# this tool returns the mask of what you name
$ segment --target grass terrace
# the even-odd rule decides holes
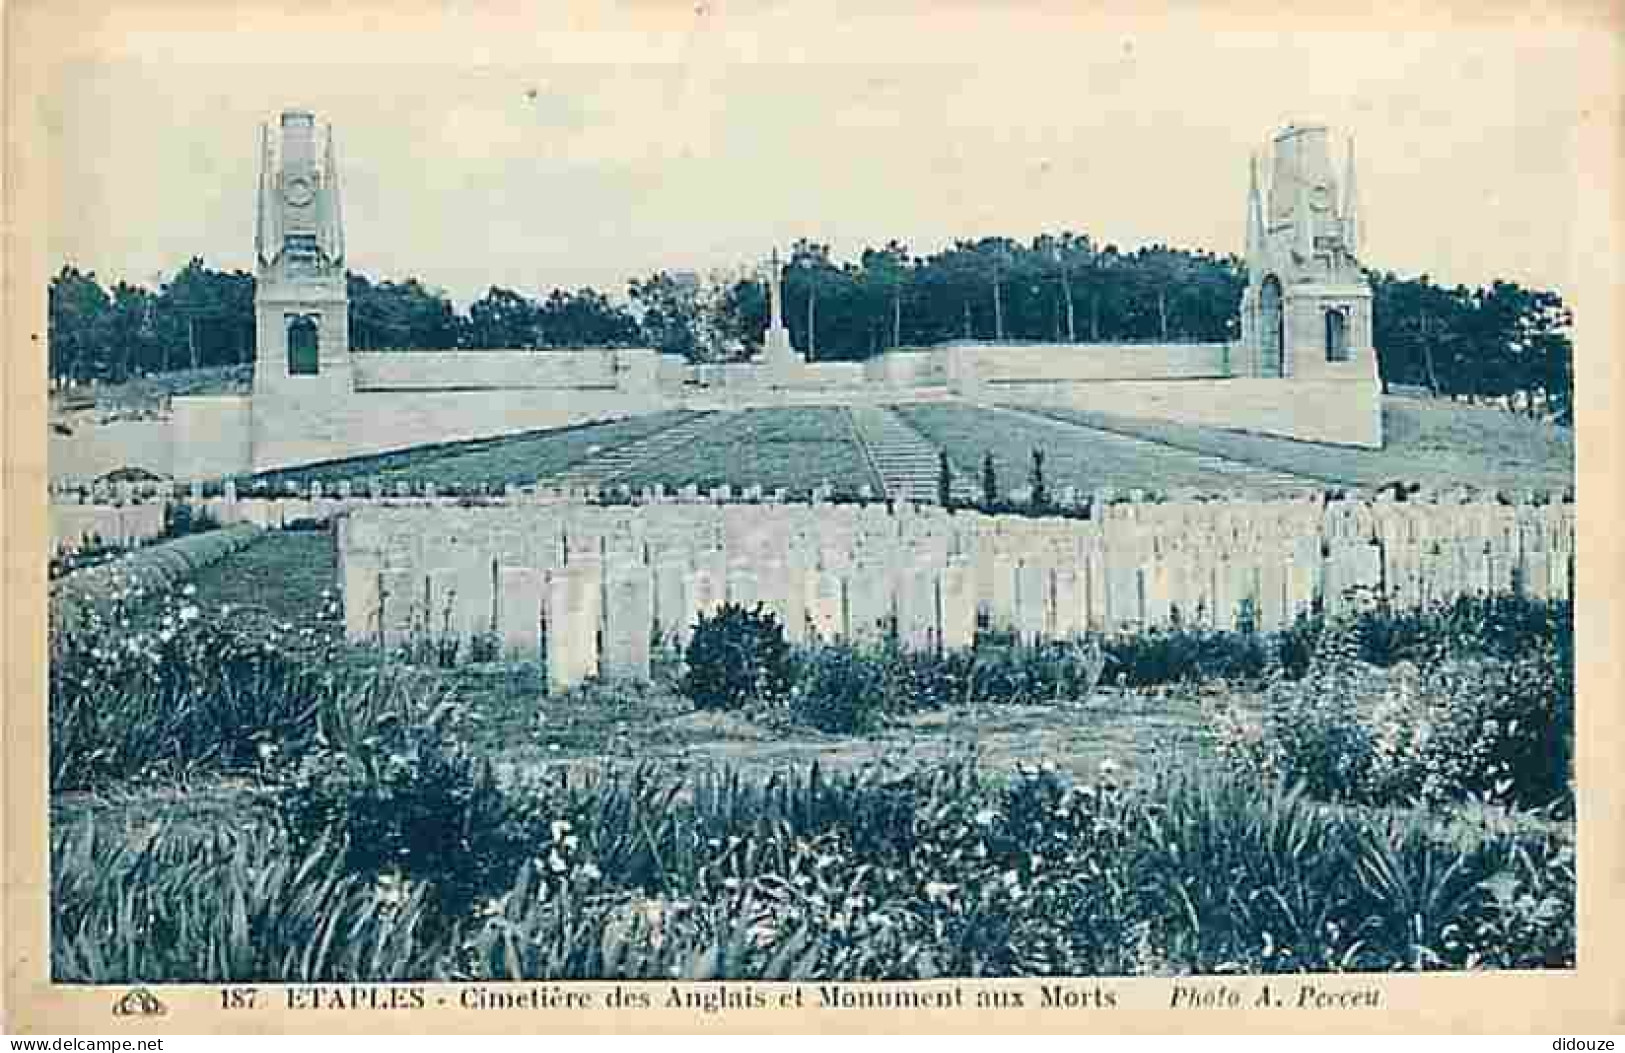
[[[631,473],[626,480],[635,487],[662,484],[671,490],[693,482],[703,490],[726,483],[736,488],[758,485],[769,491],[779,488],[802,495],[826,481],[840,493],[855,494],[865,484],[878,494],[882,489],[881,480],[871,471],[853,434],[846,411],[839,407],[797,407],[747,410],[730,416],[721,426],[708,432],[670,457]]]
[[[1210,491],[1248,485],[1232,475],[1217,473],[1212,465],[1186,451],[1123,440],[1109,433],[1068,426],[1061,421],[967,404],[937,403],[896,406],[897,412],[937,447],[945,449],[955,465],[974,466],[978,491],[983,456],[992,453],[999,488],[1004,494],[1026,485],[1033,450],[1043,450],[1046,483],[1052,494],[1067,486],[1076,486],[1083,493],[1102,486],[1122,490],[1137,488],[1164,493],[1187,487]],[[1302,480],[1300,487],[1313,486],[1313,480]]]
[[[1559,493],[1575,484],[1574,431],[1491,408],[1389,396],[1383,399],[1385,446],[1380,450],[1364,450],[1166,421],[1124,417],[1082,410],[1048,409],[1040,411],[1055,419],[1158,442],[1180,449],[1352,486],[1375,488],[1401,479],[1437,488],[1463,486],[1512,492],[1531,488]]]
[[[603,450],[637,442],[698,416],[688,411],[669,411],[622,420],[468,441],[416,447],[393,452],[259,474],[239,484],[240,493],[256,483],[266,483],[275,493],[289,482],[304,486],[315,480],[328,487],[347,479],[358,486],[374,476],[391,486],[403,480],[415,486],[430,482],[447,491],[471,489],[483,485],[498,492],[507,484],[528,485],[563,472]]]

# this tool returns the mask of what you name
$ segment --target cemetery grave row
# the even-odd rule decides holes
[[[545,659],[550,686],[561,690],[592,676],[646,679],[655,640],[681,645],[697,619],[729,601],[776,612],[790,640],[896,641],[910,649],[968,647],[979,624],[1013,632],[1024,641],[1071,639],[1087,631],[1124,632],[1176,623],[1273,632],[1312,608],[1338,612],[1353,587],[1379,588],[1401,605],[1419,606],[1465,594],[1520,591],[1537,598],[1570,598],[1573,586],[1574,506],[1569,504],[1427,503],[1342,500],[1120,503],[1091,519],[950,513],[933,506],[675,502],[609,506],[536,500],[487,505],[355,503],[337,521],[338,555],[349,639],[395,645],[420,632],[463,639],[488,636],[513,659]]]

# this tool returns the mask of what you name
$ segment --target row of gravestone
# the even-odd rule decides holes
[[[873,641],[892,633],[905,648],[968,646],[978,622],[1030,639],[1065,639],[1086,631],[1118,632],[1174,623],[1275,630],[1318,605],[1335,611],[1356,587],[1387,590],[1403,603],[1423,604],[1467,593],[1521,589],[1539,597],[1567,597],[1572,591],[1572,520],[1560,507],[1525,511],[1519,531],[1486,534],[1479,519],[1444,517],[1425,538],[1339,535],[1326,526],[1340,516],[1301,517],[1304,532],[1282,544],[1164,546],[1140,538],[1112,538],[1113,526],[1014,518],[875,514],[873,509],[832,509],[814,517],[786,508],[744,517],[731,507],[704,510],[373,508],[357,509],[340,523],[339,548],[348,636],[392,644],[423,634],[461,639],[492,633],[512,657],[545,657],[552,685],[562,689],[589,675],[646,677],[651,638],[681,644],[696,620],[726,602],[763,605],[778,614],[792,641],[815,638]],[[1119,533],[1152,525],[1122,521]],[[942,532],[937,527],[958,520],[963,530]]]
[[[742,561],[787,561],[822,567],[864,561],[891,561],[911,553],[939,560],[990,545],[1022,560],[1041,548],[1076,562],[1092,547],[1156,559],[1195,551],[1217,559],[1269,549],[1284,557],[1301,540],[1314,537],[1324,543],[1377,541],[1392,547],[1469,539],[1508,555],[1529,547],[1565,549],[1573,542],[1573,506],[1406,506],[1338,502],[1330,505],[1239,503],[1115,507],[1102,520],[997,516],[969,512],[947,513],[933,507],[835,506],[664,506],[637,508],[590,506],[354,506],[343,522],[350,548],[383,553],[384,560],[405,566],[459,562],[459,550],[493,555],[503,562],[548,568],[581,556],[644,563],[716,549]],[[309,512],[323,513],[322,502],[311,502]]]
[[[360,482],[284,481],[280,487],[261,481],[245,485],[230,477],[218,485],[192,480],[184,489],[174,479],[103,481],[86,484],[64,482],[53,485],[53,500],[66,504],[127,504],[185,499],[197,503],[214,496],[232,503],[240,499],[370,499],[375,501],[419,498],[517,502],[651,504],[667,502],[705,502],[788,503],[793,497],[785,488],[721,485],[703,489],[695,483],[670,490],[661,484],[637,488],[626,485],[559,487],[540,481],[530,486],[508,484],[498,489],[482,483],[446,488],[434,481],[387,480],[372,476]],[[1080,512],[1117,503],[1146,504],[1163,503],[1186,504],[1204,500],[1230,501],[1239,495],[1234,489],[1211,495],[1189,488],[1162,495],[1142,488],[1098,488],[1089,490],[1072,485],[1056,488],[1048,508],[1057,513]],[[1483,501],[1523,504],[1572,502],[1572,488],[1556,493],[1529,489],[1503,495],[1494,490],[1463,486],[1410,493],[1410,503],[1455,504]],[[833,485],[825,482],[800,495],[813,503],[889,501],[894,498],[866,484],[838,495]],[[1354,490],[1337,487],[1306,488],[1297,493],[1258,495],[1293,500],[1358,497]],[[1008,511],[1025,510],[1031,503],[1031,488],[1021,488],[1007,494]],[[1395,491],[1386,487],[1369,495],[1376,501],[1395,501]]]
[[[50,508],[50,524],[53,552],[62,553],[75,551],[98,544],[127,548],[141,546],[163,535],[166,527],[165,504],[92,505],[54,504]]]

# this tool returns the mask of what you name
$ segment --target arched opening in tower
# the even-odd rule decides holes
[[[1347,329],[1347,315],[1340,309],[1333,308],[1325,312],[1325,351],[1327,362],[1343,362],[1349,360],[1349,351]]]
[[[289,322],[287,343],[288,349],[288,370],[290,375],[314,375],[318,374],[319,352],[319,341],[316,320],[307,316],[300,316]]]
[[[1284,373],[1284,330],[1283,299],[1280,281],[1276,276],[1270,274],[1264,281],[1261,289],[1260,306],[1259,375],[1265,377],[1282,377]]]

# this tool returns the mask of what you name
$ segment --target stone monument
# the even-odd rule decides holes
[[[319,136],[313,113],[295,109],[282,112],[276,135],[261,128],[260,173],[255,243],[256,269],[253,446],[257,463],[296,463],[334,456],[343,451],[342,435],[337,434],[353,390],[344,240],[334,139],[330,126]]]
[[[794,351],[789,332],[783,321],[782,302],[783,267],[775,248],[768,267],[769,321],[764,340],[763,362],[768,366],[773,383],[781,385],[795,382],[797,369],[805,363],[803,357]]]
[[[1252,164],[1248,202],[1246,253],[1249,281],[1241,302],[1241,346],[1234,366],[1241,376],[1376,383],[1377,377],[1371,320],[1372,291],[1357,258],[1362,224],[1355,184],[1352,141],[1343,185],[1340,189],[1330,161],[1327,129],[1320,125],[1288,125],[1275,136],[1267,202],[1261,193],[1256,158]]]

